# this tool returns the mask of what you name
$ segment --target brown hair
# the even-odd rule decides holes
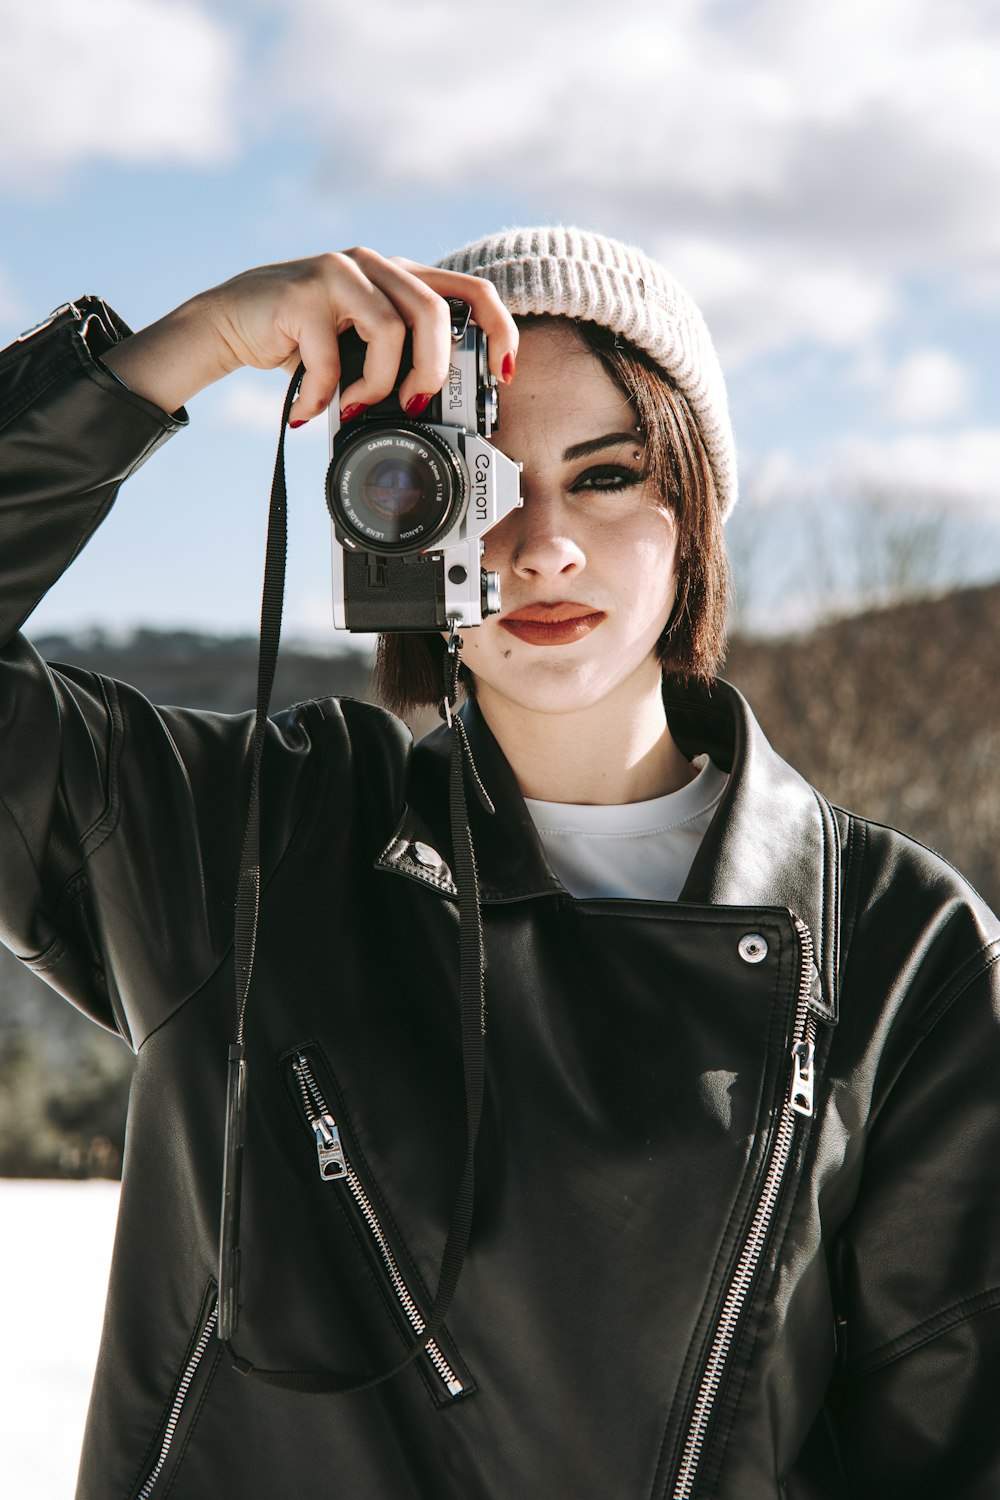
[[[676,571],[677,593],[671,617],[658,642],[657,651],[665,673],[680,682],[713,680],[723,659],[729,590],[729,569],[716,490],[705,445],[686,397],[647,355],[600,325],[573,321],[572,326],[635,407],[646,442],[648,471],[653,485],[677,519]],[[397,714],[432,705],[442,699],[445,643],[437,632],[380,634],[373,672],[373,685],[379,701]],[[521,328],[565,320],[533,315],[515,319]],[[462,668],[465,691],[473,691],[472,675]]]

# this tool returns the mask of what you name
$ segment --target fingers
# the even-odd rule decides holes
[[[515,322],[503,304],[494,286],[481,278],[427,267],[402,257],[385,258],[367,247],[356,247],[332,258],[353,282],[352,313],[340,326],[354,325],[368,347],[362,377],[340,392],[340,411],[381,401],[390,393],[398,373],[406,328],[412,332],[412,366],[399,389],[399,406],[417,416],[447,379],[451,354],[450,311],[444,298],[457,297],[470,302],[475,320],[487,335],[491,371],[507,384],[513,377],[519,336]]]
[[[340,377],[340,366],[335,323],[331,317],[324,327],[311,322],[300,331],[297,353],[286,364],[292,373],[301,362],[306,368],[295,402],[291,408],[290,422],[299,425],[320,414],[328,408],[335,394]]]
[[[353,325],[369,347],[363,378],[341,393],[340,409],[356,404],[371,404],[391,392],[399,366],[406,329],[391,301],[377,288],[348,253],[324,255],[302,263],[303,270],[288,314],[287,333],[294,339],[305,373],[290,419],[297,426],[324,411],[333,400],[341,375],[338,335]]]
[[[422,410],[428,398],[443,386],[448,372],[451,345],[449,311],[444,301],[415,276],[375,252],[361,247],[345,253],[367,281],[370,292],[350,319],[368,348],[361,378],[339,393],[342,411],[358,403],[369,405],[384,398],[391,392],[400,368],[403,343],[407,329],[412,331],[413,364],[399,391],[400,406],[419,414],[410,404],[416,402]]]
[[[487,336],[490,371],[506,384],[513,379],[519,336],[517,326],[492,283],[480,277],[428,267],[402,257],[394,257],[393,262],[419,279],[441,297],[457,297],[471,304],[474,320]]]
[[[454,296],[470,302],[475,320],[488,336],[490,369],[502,381],[512,379],[518,338],[517,328],[492,285],[480,278],[429,268],[400,257],[390,259],[362,246],[350,250],[264,268],[235,279],[226,286],[235,315],[230,318],[232,341],[238,345],[238,361],[269,369],[278,364],[293,367],[300,357],[306,372],[291,416],[297,426],[324,411],[334,397],[341,374],[338,336],[352,326],[367,347],[361,376],[339,392],[339,409],[372,405],[390,396],[398,376],[407,330],[412,334],[412,363],[398,392],[401,408],[417,416],[447,379],[451,356],[450,310],[445,299]]]
[[[337,336],[347,328],[355,327],[368,348],[362,377],[340,392],[340,410],[345,411],[349,406],[373,404],[391,393],[399,368],[406,328],[392,302],[365,274],[349,253],[320,257],[316,263],[316,287],[307,307],[301,311],[295,334],[299,353],[306,372],[292,414],[297,424],[306,421],[328,408],[342,375]]]

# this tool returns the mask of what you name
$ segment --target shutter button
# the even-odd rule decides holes
[[[768,951],[768,945],[764,937],[758,933],[751,933],[743,936],[739,941],[738,950],[740,956],[746,963],[757,964],[766,958]]]

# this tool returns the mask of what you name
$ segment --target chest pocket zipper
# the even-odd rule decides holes
[[[388,1278],[390,1287],[413,1332],[418,1335],[423,1332],[425,1322],[397,1261],[371,1200],[347,1155],[339,1127],[318,1084],[309,1056],[304,1049],[290,1054],[292,1074],[304,1112],[315,1137],[319,1175],[324,1182],[342,1183],[356,1207],[369,1240]],[[426,1346],[425,1353],[435,1373],[441,1394],[447,1399],[462,1396],[470,1389],[445,1357],[438,1343],[432,1339]]]

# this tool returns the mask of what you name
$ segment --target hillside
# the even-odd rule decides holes
[[[773,745],[835,803],[907,831],[951,860],[997,910],[1000,906],[1000,707],[995,654],[1000,636],[1000,586],[991,585],[843,619],[795,640],[758,642],[734,641],[724,675],[744,691]]]
[[[790,640],[734,641],[724,675],[746,693],[774,746],[834,801],[904,829],[949,857],[996,907],[1000,902],[1000,698],[995,687],[994,644],[1000,637],[1000,586],[991,586],[848,618]],[[118,1175],[131,1059],[123,1044],[86,1022],[0,948],[0,1175]],[[97,636],[79,640],[50,638],[36,642],[48,657],[103,671],[133,683],[154,700],[235,712],[253,705],[257,646],[251,639],[221,640],[194,634],[145,631],[123,645]],[[358,656],[324,657],[289,649],[282,656],[273,702],[280,704],[327,693],[366,696],[367,670]]]

